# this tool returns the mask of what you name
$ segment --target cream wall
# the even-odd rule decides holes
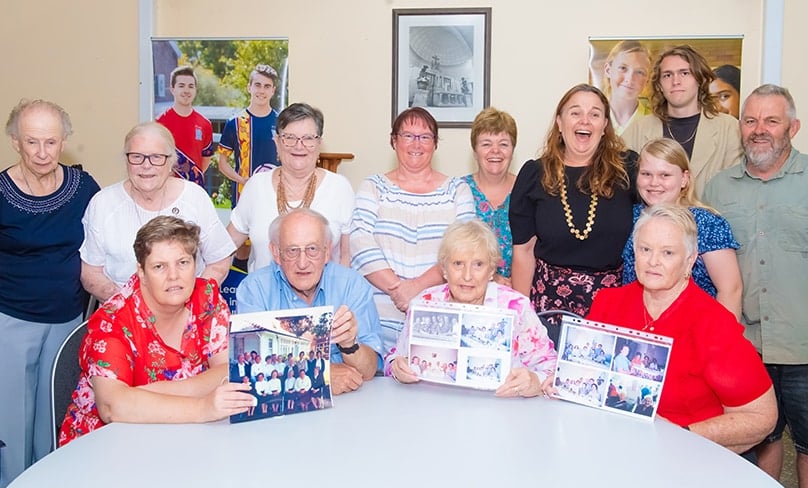
[[[94,174],[103,186],[123,177],[122,149],[123,134],[137,122],[138,104],[137,1],[72,0],[63,2],[55,0],[4,1],[0,22],[0,34],[4,47],[0,96],[0,115],[4,127],[9,112],[21,98],[43,98],[57,102],[70,113],[75,133],[69,141],[63,161],[69,163],[81,163]],[[0,146],[0,168],[4,168],[19,160],[7,137],[3,136],[3,142]],[[127,23],[119,19],[131,19]]]
[[[291,101],[306,101],[322,109],[326,117],[324,150],[356,153],[356,159],[339,168],[355,185],[369,173],[387,170],[395,165],[394,154],[387,143],[390,120],[392,8],[438,7],[437,1],[428,3],[405,0],[302,0],[295,2],[256,2],[252,0],[154,0],[154,35],[170,37],[250,37],[283,36],[290,39]],[[515,115],[520,133],[515,159],[517,167],[537,153],[559,96],[569,87],[587,79],[588,36],[653,36],[744,35],[743,90],[746,95],[760,80],[763,0],[682,0],[673,6],[666,2],[649,2],[639,11],[634,0],[559,2],[518,2],[503,0],[472,4],[463,1],[443,0],[439,6],[492,6],[491,104]],[[0,18],[0,30],[6,41],[3,87],[0,93],[0,109],[4,117],[20,97],[45,97],[62,103],[74,118],[75,131],[65,161],[84,163],[103,186],[122,178],[121,142],[125,131],[138,120],[138,7],[135,1],[78,0],[71,2],[31,0],[12,3]],[[808,88],[800,86],[808,70],[799,51],[807,39],[799,18],[807,19],[808,7],[798,0],[786,0],[783,83],[794,91],[799,109],[802,99],[808,105]],[[474,168],[466,129],[443,129],[435,166],[448,174],[465,174]],[[0,150],[3,168],[17,159],[7,142]],[[808,130],[795,143],[808,152]]]

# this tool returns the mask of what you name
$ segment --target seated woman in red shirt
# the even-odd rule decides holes
[[[59,434],[59,446],[111,422],[146,423],[176,423],[213,421],[244,412],[253,405],[255,398],[246,392],[251,385],[228,383],[228,337],[229,309],[219,293],[217,282],[210,279],[195,278],[195,259],[199,245],[199,227],[174,217],[158,216],[138,230],[134,245],[138,265],[137,271],[119,293],[111,297],[90,319],[79,357],[82,372]]]
[[[587,318],[667,336],[674,339],[664,387],[658,409],[660,416],[736,452],[744,452],[762,440],[774,427],[778,415],[772,384],[759,356],[751,343],[743,337],[743,329],[733,314],[697,286],[689,276],[697,254],[697,228],[692,215],[686,207],[668,204],[659,204],[645,208],[634,227],[633,238],[636,259],[637,281],[620,288],[600,290]]]

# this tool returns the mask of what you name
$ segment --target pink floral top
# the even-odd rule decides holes
[[[228,349],[229,309],[220,294],[216,281],[197,278],[193,292],[186,305],[190,312],[190,318],[182,337],[179,351],[165,344],[153,325],[155,318],[143,299],[137,274],[133,276],[120,292],[109,299],[89,320],[88,329],[79,353],[79,361],[82,371],[60,431],[58,442],[61,446],[104,425],[98,414],[90,379],[97,376],[116,379],[130,386],[138,386],[161,381],[181,380],[198,374],[209,368],[208,358]]]
[[[557,354],[544,326],[536,314],[528,298],[507,286],[497,284],[493,281],[488,283],[483,306],[514,310],[516,314],[516,320],[514,324],[512,348],[513,368],[522,366],[538,374],[541,380],[554,375],[557,359]],[[416,301],[453,302],[447,283],[426,289],[412,300]],[[390,362],[397,356],[408,353],[409,345],[409,321],[407,320],[398,338],[396,346],[386,358],[385,374],[391,376]]]

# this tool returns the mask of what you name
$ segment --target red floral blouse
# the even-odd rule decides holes
[[[60,431],[58,442],[61,447],[76,438],[105,425],[98,415],[90,379],[95,376],[117,379],[130,386],[138,386],[161,381],[181,380],[198,374],[209,368],[208,358],[228,349],[229,309],[220,294],[216,281],[197,278],[193,292],[186,305],[190,312],[190,318],[182,337],[180,351],[167,346],[160,337],[153,325],[155,318],[143,299],[138,276],[134,275],[120,292],[109,299],[89,320],[88,329],[79,353],[79,361],[82,371]]]

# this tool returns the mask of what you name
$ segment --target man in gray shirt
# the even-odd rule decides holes
[[[781,437],[785,424],[790,428],[797,452],[797,468],[801,486],[808,484],[808,300],[805,295],[808,284],[808,157],[792,147],[791,141],[800,128],[793,99],[787,89],[769,84],[756,88],[745,101],[739,122],[745,156],[741,164],[718,173],[707,185],[704,196],[705,201],[721,212],[731,225],[734,236],[741,245],[737,253],[744,284],[742,314],[747,336],[761,354],[774,384],[780,417],[774,432],[756,448],[759,466],[774,478],[779,478],[782,466],[783,448]]]

